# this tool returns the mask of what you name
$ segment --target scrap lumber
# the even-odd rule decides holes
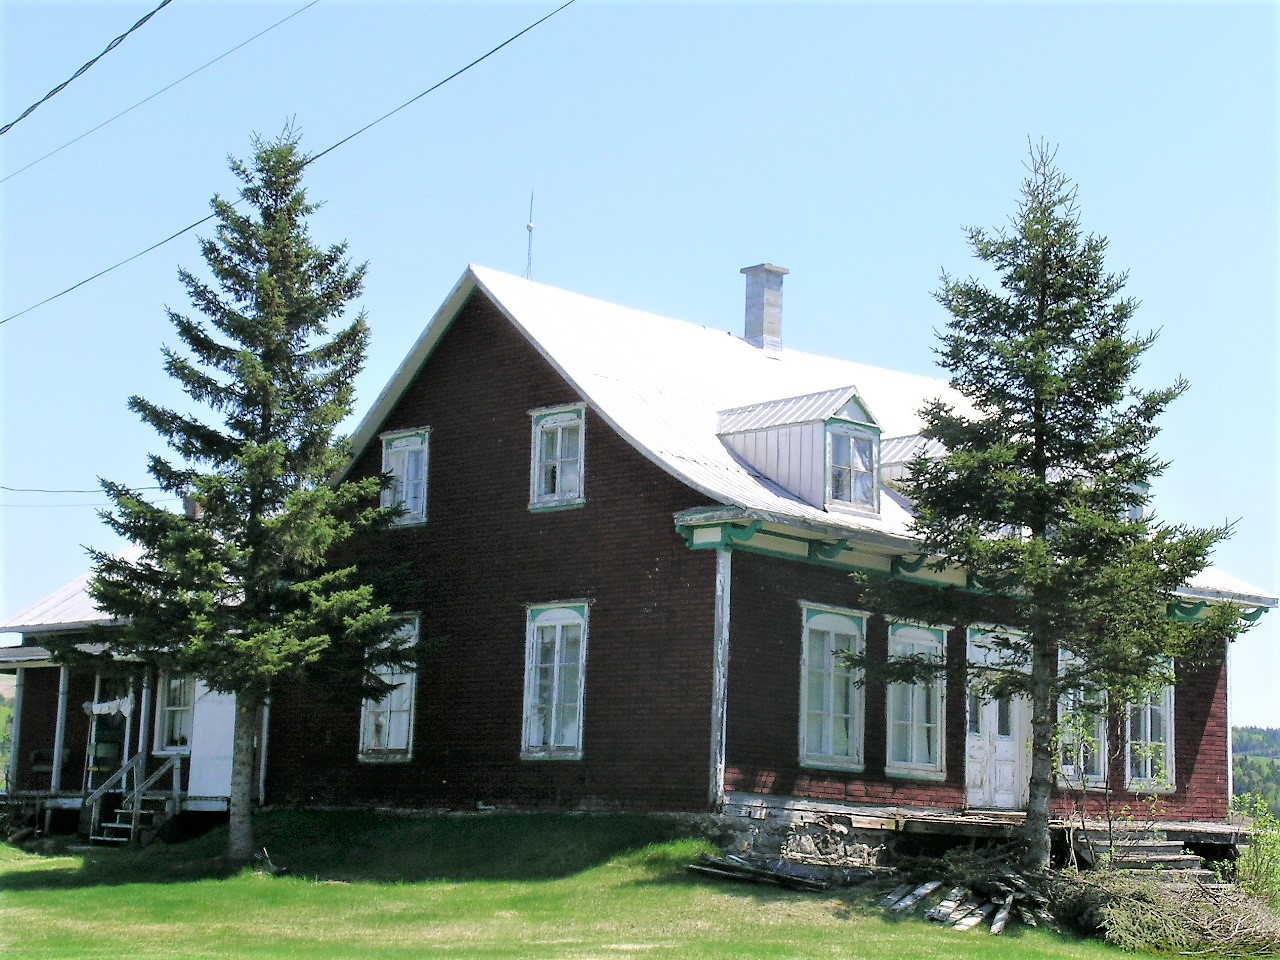
[[[979,909],[983,902],[982,900],[969,896],[950,912],[942,921],[945,924],[953,925],[974,912]]]
[[[993,935],[1000,935],[1003,931],[1007,923],[1014,900],[1014,896],[1011,892],[1005,899],[996,912],[991,924],[990,933]]]
[[[966,895],[966,890],[961,887],[954,887],[939,904],[925,914],[926,919],[937,922],[942,922],[957,908]]]
[[[886,909],[890,907],[912,890],[911,884],[902,884],[896,888],[879,901],[879,906]]]
[[[942,881],[934,880],[921,885],[896,903],[892,905],[890,909],[896,912],[902,912],[915,906],[918,902],[941,886]]]
[[[964,931],[972,929],[977,926],[996,909],[995,904],[988,901],[984,903],[973,912],[963,918],[954,925],[953,929],[960,931]]]
[[[705,857],[697,863],[688,865],[688,871],[715,878],[760,883],[770,883],[794,889],[808,891],[820,891],[828,889],[831,884],[827,880],[795,869],[784,861],[754,863],[741,857],[729,856],[724,858]]]

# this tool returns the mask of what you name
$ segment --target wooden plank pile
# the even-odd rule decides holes
[[[803,891],[823,891],[835,886],[848,886],[871,879],[883,872],[870,868],[827,868],[781,859],[749,858],[734,855],[728,855],[722,858],[703,856],[699,862],[687,866],[690,872],[717,879],[770,884]]]
[[[972,930],[990,919],[990,933],[997,936],[1003,932],[1012,916],[1028,926],[1036,926],[1040,923],[1054,924],[1046,909],[1048,899],[1040,889],[1036,878],[1020,874],[1007,867],[1003,867],[989,875],[972,879],[966,884],[953,887],[924,913],[926,920],[961,931]],[[904,883],[879,900],[878,906],[892,912],[907,913],[933,901],[943,887],[943,880],[932,880],[918,885]]]

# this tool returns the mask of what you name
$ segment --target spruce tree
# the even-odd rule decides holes
[[[1140,359],[1155,339],[1129,331],[1136,303],[1122,295],[1126,277],[1105,270],[1106,239],[1081,233],[1075,187],[1055,166],[1053,152],[1042,144],[1031,150],[1019,208],[1005,230],[967,230],[973,253],[999,277],[999,289],[944,273],[936,297],[951,315],[938,352],[952,384],[968,402],[968,410],[936,400],[923,410],[924,436],[942,442],[945,456],[915,459],[901,489],[915,507],[914,532],[934,569],[957,565],[968,573],[968,589],[931,589],[892,580],[867,581],[868,600],[880,609],[909,612],[936,622],[997,622],[999,662],[973,670],[969,679],[991,696],[1024,695],[1030,703],[1032,735],[1026,838],[1028,865],[1043,869],[1049,861],[1050,798],[1056,771],[1055,717],[1061,699],[1119,707],[1170,681],[1173,658],[1195,661],[1220,655],[1241,626],[1236,609],[1223,604],[1195,623],[1168,616],[1178,589],[1206,566],[1213,546],[1228,534],[1227,528],[1196,529],[1160,522],[1148,512],[1150,482],[1167,466],[1150,451],[1158,417],[1187,387],[1185,380],[1151,391],[1133,386]],[[884,667],[875,678],[889,682],[917,679],[938,668],[934,664],[902,662]]]
[[[110,527],[143,549],[135,563],[95,550],[91,593],[101,608],[124,621],[109,637],[111,655],[198,678],[210,688],[236,696],[228,858],[243,863],[254,853],[251,815],[254,747],[259,714],[273,683],[336,654],[370,669],[350,682],[369,693],[379,686],[371,668],[412,656],[389,641],[397,623],[354,567],[332,567],[333,552],[359,529],[388,519],[376,505],[382,478],[331,484],[349,452],[335,431],[351,409],[354,378],[362,366],[369,333],[363,312],[344,322],[347,305],[361,293],[365,267],[349,264],[345,242],[321,249],[310,240],[306,219],[316,209],[301,186],[307,160],[292,129],[273,141],[256,138],[251,162],[229,161],[241,185],[237,203],[214,195],[215,236],[200,243],[210,282],[184,269],[178,273],[198,316],[166,310],[184,350],[163,347],[164,367],[191,400],[188,413],[134,395],[128,405],[166,441],[171,456],[150,455],[147,469],[161,490],[184,499],[188,509],[179,513],[151,504],[122,484],[101,482],[114,507],[102,516]]]

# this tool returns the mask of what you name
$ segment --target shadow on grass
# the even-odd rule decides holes
[[[489,882],[545,881],[568,877],[654,845],[688,836],[688,830],[672,819],[620,814],[584,815],[555,813],[409,816],[358,810],[272,811],[254,818],[255,841],[277,866],[284,866],[290,875],[307,879],[362,883]],[[227,834],[224,826],[183,844],[156,843],[144,849],[52,847],[46,853],[48,868],[26,857],[0,860],[0,890],[60,889],[132,883],[179,883],[231,877],[241,872],[220,858]]]

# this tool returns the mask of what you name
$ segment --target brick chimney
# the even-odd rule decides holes
[[[745,328],[744,340],[768,352],[782,352],[782,288],[783,278],[790,270],[767,263],[757,265],[743,268],[740,272],[746,276]]]

